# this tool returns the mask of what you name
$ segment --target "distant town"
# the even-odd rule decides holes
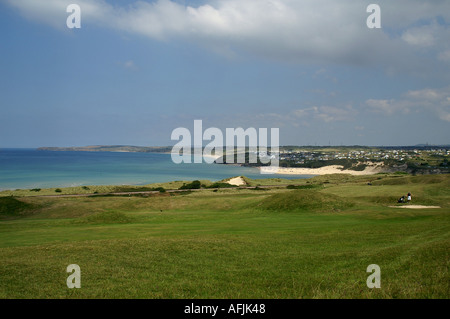
[[[416,173],[445,173],[449,172],[450,146],[441,146],[437,147],[424,145],[426,146],[372,147],[351,146],[339,147],[324,147],[320,148],[314,147],[281,147],[279,157],[281,167],[299,167],[316,168],[331,165],[341,165],[346,169],[364,170],[365,166],[375,163],[383,163],[384,166],[401,171]]]
[[[325,161],[339,159],[353,159],[361,161],[379,161],[393,159],[401,162],[404,161],[418,161],[422,161],[424,157],[433,157],[436,159],[447,159],[450,154],[450,149],[442,148],[437,149],[432,149],[428,150],[416,149],[409,150],[401,149],[393,149],[391,150],[387,149],[371,150],[367,151],[363,150],[352,150],[346,151],[342,150],[332,151],[295,151],[291,150],[282,152],[280,154],[280,160],[288,160],[295,161],[296,164],[302,164],[308,161],[314,160]]]
[[[344,169],[362,171],[368,166],[378,165],[383,167],[387,171],[393,171],[406,172],[414,174],[432,174],[449,173],[450,145],[441,146],[419,145],[415,146],[379,147],[354,146],[324,147],[312,146],[284,146],[279,148],[279,167],[318,168],[333,165],[340,165]],[[247,163],[243,166],[264,166],[265,164],[258,161],[258,163]],[[274,154],[269,153],[268,156],[274,156]],[[257,154],[263,156],[266,154]]]

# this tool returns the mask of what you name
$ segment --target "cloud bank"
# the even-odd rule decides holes
[[[450,86],[439,89],[430,89],[430,88],[418,90],[410,90],[401,97],[397,99],[384,100],[376,99],[370,99],[366,101],[366,105],[370,111],[388,115],[397,114],[408,114],[414,112],[430,112],[435,115],[440,119],[444,121],[450,122]]]
[[[183,41],[212,51],[228,58],[244,56],[270,60],[282,63],[310,64],[310,63],[379,68],[392,73],[412,74],[416,76],[441,77],[440,83],[450,79],[450,1],[396,0],[380,0],[376,2],[381,8],[381,29],[369,29],[366,24],[368,14],[366,9],[369,2],[349,0],[204,0],[201,5],[190,5],[188,0],[184,2],[171,0],[138,1],[125,5],[117,1],[93,0],[0,0],[19,11],[26,18],[68,32],[77,32],[66,28],[67,6],[75,2],[81,7],[83,28],[104,28],[161,42]],[[302,123],[307,126],[310,121],[329,124],[352,121],[362,114],[380,113],[389,116],[400,113],[429,112],[443,121],[450,122],[450,87],[410,90],[402,95],[386,99],[363,99],[362,106],[346,103],[300,107],[283,114],[272,113],[255,116],[280,125]],[[122,65],[128,69],[137,69],[132,59]],[[320,68],[314,76],[324,76],[325,69]]]
[[[450,1],[429,1],[415,0],[377,1],[381,8],[382,29],[368,29],[366,25],[368,3],[359,1],[345,0],[336,1],[316,0],[216,0],[204,1],[204,5],[192,6],[169,0],[159,0],[151,2],[137,1],[129,5],[113,5],[103,0],[78,0],[82,13],[83,25],[95,25],[127,32],[160,41],[173,41],[181,39],[209,49],[228,57],[243,54],[280,61],[298,63],[324,62],[348,65],[381,65],[387,68],[404,68],[421,63],[424,53],[429,58],[445,64],[450,63],[450,32],[448,26],[450,19]],[[64,28],[67,15],[65,8],[74,0],[2,0],[18,10],[25,16],[58,28]]]

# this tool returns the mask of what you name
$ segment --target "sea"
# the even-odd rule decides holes
[[[0,152],[0,190],[65,187],[96,185],[142,185],[174,181],[181,181],[204,180],[217,181],[236,176],[245,176],[252,179],[275,178],[297,179],[312,177],[309,175],[302,175],[260,174],[258,168],[219,164],[195,163],[187,163],[177,164],[173,163],[170,154],[158,153],[110,152],[53,151],[33,149],[8,149],[2,148]]]

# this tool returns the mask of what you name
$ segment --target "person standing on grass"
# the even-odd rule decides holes
[[[411,193],[408,193],[407,198],[407,199],[408,204],[411,200]]]

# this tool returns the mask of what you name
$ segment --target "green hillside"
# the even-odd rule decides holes
[[[297,185],[318,185],[296,189],[284,186],[257,189],[235,188],[203,189],[178,193],[156,192],[144,196],[136,194],[124,196],[64,197],[29,196],[0,198],[0,298],[334,298],[449,298],[450,206],[450,175],[429,176],[389,175],[357,176],[330,175],[299,181]],[[77,263],[81,269],[81,289],[69,289],[66,285],[66,266]],[[375,263],[381,267],[381,289],[368,289],[366,267]],[[412,204],[397,204],[396,199],[409,191],[413,194]],[[441,208],[405,209],[397,206],[414,205],[437,205]]]

